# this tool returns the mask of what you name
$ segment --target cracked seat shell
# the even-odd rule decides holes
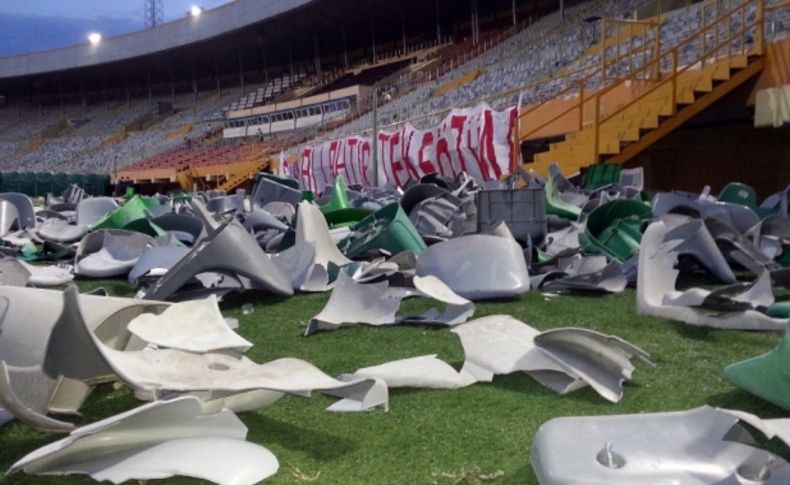
[[[259,246],[253,237],[235,220],[223,224],[199,243],[148,290],[145,295],[146,299],[164,300],[182,287],[197,274],[210,271],[229,272],[248,278],[277,295],[289,296],[293,295],[293,290],[289,281]]]

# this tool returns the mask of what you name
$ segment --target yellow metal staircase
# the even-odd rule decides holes
[[[715,0],[703,5],[703,23],[707,8],[714,7],[711,24],[704,24],[701,30],[667,50],[660,51],[659,36],[655,36],[654,50],[645,55],[630,50],[621,56],[618,46],[614,68],[604,42],[601,71],[580,81],[576,102],[539,125],[525,126],[525,116],[543,107],[546,103],[521,113],[520,140],[535,139],[535,134],[547,131],[551,124],[564,119],[567,125],[568,117],[576,117],[576,130],[567,133],[561,142],[549,144],[549,150],[534,154],[533,160],[523,167],[545,174],[550,164],[557,163],[564,174],[571,174],[586,166],[598,163],[623,164],[698,114],[760,72],[764,66],[764,11],[763,0],[749,0],[739,3]],[[595,76],[601,85],[594,93],[585,93],[585,84]],[[622,67],[634,64],[633,57],[642,58],[639,68]],[[730,28],[734,19],[742,19],[737,31]],[[745,20],[754,12],[752,23]]]
[[[257,173],[267,168],[271,162],[271,150],[261,151],[257,150],[255,145],[249,147],[248,153],[244,154],[241,162],[233,165],[233,171],[229,173],[224,181],[219,184],[217,188],[228,193],[232,190],[238,187],[248,180],[254,180],[257,175]]]

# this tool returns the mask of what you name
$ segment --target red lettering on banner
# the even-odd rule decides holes
[[[456,130],[456,143],[455,148],[458,158],[460,166],[459,167],[461,172],[467,172],[466,162],[461,148],[461,144],[463,141],[463,133],[467,118],[467,115],[452,115],[450,123],[451,129]],[[454,163],[452,165],[454,178],[458,173],[455,169]]]
[[[434,136],[432,131],[427,131],[423,133],[420,147],[418,151],[418,165],[421,172],[424,175],[436,172],[436,167],[432,164],[430,159],[426,157],[425,150],[433,146],[434,140]]]
[[[470,129],[467,133],[467,145],[470,149],[470,153],[475,160],[479,168],[480,173],[483,180],[486,181],[490,179],[486,165],[485,160],[482,160],[477,151],[472,148],[472,133]]]
[[[483,113],[484,119],[479,148],[481,158],[494,170],[495,178],[498,179],[502,176],[502,172],[497,162],[496,153],[494,145],[494,137],[493,114],[490,109],[486,109]]]
[[[360,164],[363,180],[363,185],[367,186],[371,186],[371,184],[368,175],[368,165],[369,165],[371,149],[369,141],[364,141],[359,144],[359,158]]]
[[[408,134],[408,138],[402,145],[402,159],[408,174],[408,179],[420,179],[419,174],[416,168],[410,155],[412,143],[414,138],[415,130],[411,129]],[[404,135],[405,133],[405,126],[404,128]]]
[[[391,180],[394,182],[397,187],[401,187],[402,183],[397,173],[405,168],[401,162],[402,158],[395,155],[402,155],[402,150],[396,150],[401,141],[401,132],[394,132],[389,139],[389,163],[392,176]]]
[[[355,138],[350,138],[346,140],[346,149],[344,153],[349,159],[349,163],[346,164],[346,173],[351,172],[349,176],[349,184],[355,184],[359,183],[359,174],[356,169],[359,161],[357,156],[355,164],[354,156],[357,152],[356,147],[359,141]]]
[[[339,168],[338,165],[340,157],[340,151],[338,146],[343,143],[339,141],[332,141],[329,146],[329,155],[330,167],[331,173],[335,176],[337,176]]]
[[[312,149],[308,148],[305,148],[302,153],[301,162],[300,176],[302,185],[307,187],[308,190],[310,190],[310,184],[312,175],[311,170],[310,164],[310,160]]]

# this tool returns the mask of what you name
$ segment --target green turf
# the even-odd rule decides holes
[[[549,299],[536,290],[517,301],[478,303],[475,317],[507,313],[541,330],[576,325],[620,336],[650,352],[656,368],[639,363],[633,380],[625,385],[624,397],[619,404],[608,403],[588,388],[565,396],[557,396],[524,374],[496,377],[491,384],[479,384],[460,390],[390,390],[390,412],[378,410],[367,413],[337,414],[324,411],[334,400],[318,394],[308,399],[289,395],[268,409],[240,415],[249,429],[248,439],[267,447],[280,459],[280,470],[267,484],[305,483],[314,477],[319,484],[537,483],[529,463],[530,445],[539,425],[553,417],[681,410],[706,404],[744,410],[765,417],[783,416],[783,411],[723,382],[719,373],[725,365],[770,350],[778,340],[777,334],[736,331],[717,331],[635,315],[635,291],[628,290],[620,294],[604,296],[561,296]],[[382,328],[356,326],[306,337],[301,335],[307,320],[321,310],[329,294],[311,294],[287,298],[235,296],[222,303],[223,314],[240,319],[239,334],[256,344],[247,354],[255,361],[262,362],[286,356],[305,359],[332,375],[392,360],[434,353],[458,367],[464,358],[457,336],[449,331],[410,326]],[[17,422],[0,429],[0,468],[6,468],[27,453],[59,437],[38,433]],[[127,389],[114,390],[110,385],[99,387],[90,398],[78,423],[83,425],[131,408],[138,404]],[[34,477],[19,474],[7,478],[7,483],[85,483],[86,477],[60,478]],[[130,295],[130,289],[121,283],[80,284],[83,291],[102,284],[114,295]],[[254,303],[254,313],[243,316],[240,305],[249,301]],[[409,310],[425,309],[427,301],[408,301]],[[189,479],[177,478],[167,483],[190,483]]]

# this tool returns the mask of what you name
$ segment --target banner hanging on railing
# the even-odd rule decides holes
[[[514,134],[517,112],[515,107],[499,112],[492,109],[484,103],[476,107],[452,110],[437,127],[423,131],[407,124],[396,131],[383,131],[378,134],[379,184],[390,182],[401,188],[409,179],[415,180],[433,172],[452,177],[464,172],[480,181],[495,180],[509,174],[514,150]],[[305,189],[321,192],[327,185],[333,184],[337,175],[342,174],[348,185],[377,186],[372,179],[371,161],[373,152],[370,138],[355,136],[327,142],[303,149],[298,160],[298,178]]]

